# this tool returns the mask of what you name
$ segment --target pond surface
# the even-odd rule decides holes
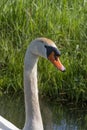
[[[86,109],[78,108],[78,109],[74,107],[74,108],[69,106],[71,105],[65,106],[61,104],[47,103],[49,102],[43,101],[41,100],[40,102],[41,110],[44,126],[44,130],[87,130],[87,109],[85,108]],[[21,128],[23,128],[24,122],[24,116],[25,118],[24,109],[24,101],[22,96],[21,98],[17,96],[16,98],[16,95],[13,99],[13,97],[9,97],[3,96],[5,97],[0,97],[0,115],[1,115],[10,121],[18,127]]]

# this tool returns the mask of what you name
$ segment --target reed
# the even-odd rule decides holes
[[[59,99],[75,100],[76,102],[81,101],[86,101],[87,99],[87,5],[86,1],[82,0],[75,0],[71,1],[63,0],[53,0],[49,1],[45,0],[2,0],[4,1],[0,1],[0,94],[12,92],[15,92],[23,90],[23,62],[25,51],[27,47],[31,40],[36,38],[37,37],[47,37],[53,40],[61,51],[62,53],[61,60],[66,67],[66,72],[62,73],[56,70],[50,63],[45,60],[41,59],[39,62],[38,67],[38,72],[39,70],[38,76],[40,93],[43,95],[47,96],[52,99],[56,99],[61,100]]]

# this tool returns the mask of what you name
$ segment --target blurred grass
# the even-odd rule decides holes
[[[86,101],[87,99],[87,3],[83,0],[75,0],[71,1],[67,0],[57,0],[53,1],[53,0],[49,1],[45,0],[3,0],[4,1],[0,1],[0,94],[12,92],[23,91],[23,62],[24,56],[27,46],[31,40],[36,38],[37,37],[47,37],[53,40],[61,51],[62,53],[61,60],[66,68],[66,72],[62,73],[56,70],[50,63],[45,60],[41,58],[38,65],[38,80],[40,92],[42,95],[47,96],[50,98],[55,99],[61,100],[59,99],[75,100],[76,102],[81,101]]]

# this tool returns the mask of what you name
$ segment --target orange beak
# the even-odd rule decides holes
[[[61,71],[64,72],[65,70],[65,68],[62,64],[59,59],[59,57],[56,57],[55,59],[54,52],[52,52],[48,57],[48,58],[53,64],[55,66]]]

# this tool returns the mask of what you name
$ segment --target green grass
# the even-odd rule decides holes
[[[22,90],[23,92],[23,62],[24,56],[27,46],[32,39],[34,39],[38,37],[47,37],[53,40],[61,51],[62,53],[61,60],[66,68],[66,72],[62,73],[58,71],[47,61],[43,59],[40,59],[38,66],[38,80],[40,92],[43,95],[47,96],[52,99],[54,99],[61,100],[59,99],[75,100],[76,102],[81,101],[86,101],[87,99],[87,3],[84,3],[84,0],[72,0],[74,1],[66,0],[47,0],[2,0],[4,1],[0,1],[0,94],[20,91]]]

